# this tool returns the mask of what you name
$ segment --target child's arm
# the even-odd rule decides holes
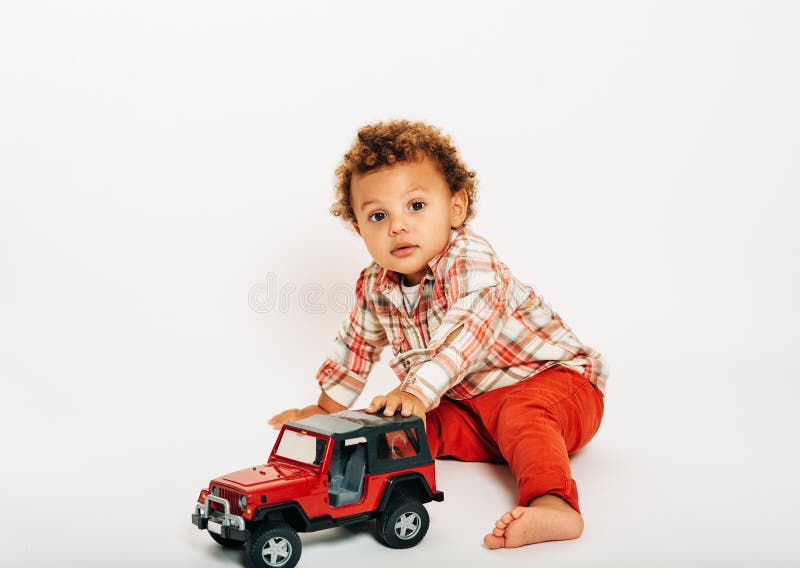
[[[411,393],[405,392],[399,387],[384,395],[373,398],[370,404],[365,410],[368,413],[374,413],[383,408],[385,416],[392,416],[399,408],[402,416],[409,416],[413,414],[419,417],[423,420],[423,424],[426,428],[426,407],[423,401],[419,398]],[[462,329],[459,327],[451,332],[445,340],[446,345],[452,342]]]
[[[279,429],[287,422],[300,420],[316,414],[327,414],[339,411],[348,408],[332,400],[325,392],[321,392],[317,404],[308,406],[301,409],[288,409],[272,417],[269,422],[275,429]]]
[[[498,261],[488,243],[470,245],[466,242],[459,248],[453,247],[452,258],[447,259],[442,276],[444,293],[447,301],[447,309],[436,330],[431,336],[427,346],[428,359],[418,362],[409,369],[400,387],[400,391],[418,398],[428,411],[437,406],[442,395],[480,367],[504,328],[510,277],[504,265]]]

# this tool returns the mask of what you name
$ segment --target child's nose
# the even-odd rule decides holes
[[[407,231],[407,226],[405,222],[401,217],[395,216],[390,223],[390,234],[395,235],[401,232]]]

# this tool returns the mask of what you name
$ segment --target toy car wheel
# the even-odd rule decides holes
[[[404,495],[399,495],[392,498],[384,511],[378,515],[376,527],[378,540],[384,545],[394,548],[407,548],[412,547],[419,543],[425,535],[429,526],[429,517],[425,508],[417,499]]]
[[[209,531],[209,535],[210,535],[212,539],[222,546],[228,548],[234,548],[242,546],[244,543],[243,541],[235,540],[222,537],[214,533]]]
[[[267,567],[272,568],[291,568],[296,565],[300,558],[301,552],[301,541],[296,531],[286,523],[268,523],[258,528],[251,536],[247,544],[247,553],[253,568]]]

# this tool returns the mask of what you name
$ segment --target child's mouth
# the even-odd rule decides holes
[[[392,250],[391,254],[398,257],[405,257],[413,253],[417,246],[405,246]]]

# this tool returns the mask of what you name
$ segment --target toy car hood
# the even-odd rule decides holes
[[[266,464],[236,471],[225,475],[219,479],[227,485],[237,486],[246,491],[252,491],[257,488],[263,490],[283,488],[310,483],[316,476],[312,471],[306,468],[283,463],[270,462]]]

